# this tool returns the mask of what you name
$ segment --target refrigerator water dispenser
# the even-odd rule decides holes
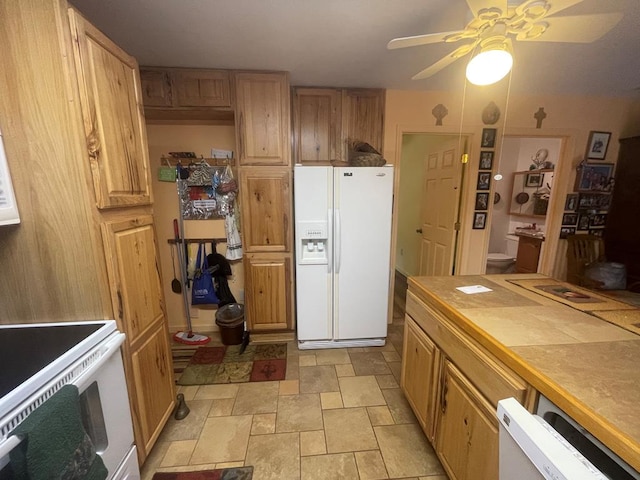
[[[297,226],[299,234],[298,236],[300,243],[298,250],[299,252],[299,264],[328,264],[327,246],[328,236],[328,227],[327,222],[317,221],[308,221],[306,222],[298,222]]]

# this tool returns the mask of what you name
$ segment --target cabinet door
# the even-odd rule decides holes
[[[455,480],[498,479],[498,425],[495,413],[491,406],[453,364],[447,361],[444,365],[444,376],[440,406],[440,413],[437,427],[436,451],[450,479]]]
[[[275,254],[261,253],[259,254],[245,254],[244,259],[245,291],[245,300],[247,323],[250,331],[266,331],[292,329],[292,313],[293,309],[292,300],[292,259],[290,254]]]
[[[291,136],[288,73],[248,73],[236,72],[234,76],[235,80],[236,104],[236,138],[240,165],[290,165]]]
[[[242,214],[243,247],[246,252],[286,252],[291,250],[291,216],[292,212],[291,201],[291,171],[286,167],[282,168],[270,167],[242,167],[239,172],[240,182],[240,195]]]
[[[150,333],[142,344],[137,349],[130,352],[135,390],[129,387],[129,392],[134,392],[135,404],[134,410],[138,421],[139,430],[136,436],[136,445],[143,450],[138,453],[139,457],[146,458],[150,452],[174,408],[174,397],[172,367],[172,361],[168,341],[168,333],[165,325],[159,324]]]
[[[220,70],[175,69],[171,73],[173,79],[173,83],[175,90],[177,105],[179,107],[231,107],[231,101],[229,83],[229,75],[228,71]]]
[[[538,266],[541,248],[541,239],[535,239],[524,236],[519,237],[515,270],[518,273],[537,273]]]
[[[171,80],[168,72],[164,70],[146,69],[140,69],[141,89],[141,93],[144,107],[173,107],[173,96]]]
[[[439,356],[439,352],[433,343],[421,330],[419,326],[407,315],[405,319],[405,324],[401,379],[401,387],[405,394],[425,433],[429,439],[433,442],[434,413],[435,398],[437,387],[434,378],[436,367],[436,361]]]
[[[345,144],[343,147],[345,150],[344,158],[346,159],[346,149],[348,142],[355,141],[367,142],[379,152],[383,154],[383,134],[385,99],[385,91],[382,89],[348,89],[343,91],[342,99],[343,121],[343,136],[345,139]]]
[[[328,89],[296,88],[293,97],[294,151],[296,163],[302,162],[342,160],[342,126],[341,91],[336,89]]]
[[[174,384],[164,306],[163,291],[161,285],[152,215],[142,215],[125,220],[119,220],[102,224],[102,232],[113,307],[118,327],[126,334],[125,353],[125,367],[127,371],[128,388],[131,396],[135,435],[141,461],[147,455],[165,424],[174,406]]]
[[[98,208],[103,208],[150,204],[151,200],[148,152],[137,61],[122,50],[74,10],[69,10],[73,38],[76,68],[89,158]]]

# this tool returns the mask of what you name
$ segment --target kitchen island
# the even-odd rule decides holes
[[[537,392],[552,401],[635,469],[640,471],[640,418],[638,404],[640,396],[640,335],[639,311],[637,306],[554,280],[538,274],[513,274],[507,275],[433,277],[409,277],[402,377],[402,387],[423,428],[452,479],[473,478],[481,470],[486,478],[497,478],[497,421],[493,413],[499,396],[514,396],[530,411],[534,410]],[[490,290],[482,293],[463,293],[458,287],[480,285]],[[446,415],[453,408],[456,414]]]

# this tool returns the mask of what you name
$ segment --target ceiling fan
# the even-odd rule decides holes
[[[411,78],[415,80],[428,78],[457,60],[472,52],[480,52],[474,56],[467,69],[467,77],[472,83],[484,85],[494,83],[504,77],[510,71],[512,60],[511,54],[513,41],[590,43],[600,38],[618,23],[623,15],[616,13],[556,17],[552,16],[584,0],[527,0],[522,3],[516,4],[509,0],[465,0],[475,17],[462,30],[398,38],[391,40],[386,47],[390,50],[442,42],[446,43],[467,42]],[[496,71],[497,67],[480,66],[480,71],[485,73],[492,72],[499,78],[481,83],[476,83],[470,78],[469,70],[476,59],[480,57],[481,52],[501,57],[507,61],[500,71]]]

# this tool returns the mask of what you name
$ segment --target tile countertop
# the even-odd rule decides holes
[[[575,287],[538,274],[511,274],[505,275],[430,277],[409,277],[409,290],[424,301],[435,306],[458,326],[615,452],[636,469],[640,470],[640,335],[610,322],[607,312],[614,311],[637,317],[638,307],[596,295],[597,302],[571,304],[535,288],[539,285],[562,285]],[[485,293],[464,294],[455,287],[481,285],[493,290]]]

